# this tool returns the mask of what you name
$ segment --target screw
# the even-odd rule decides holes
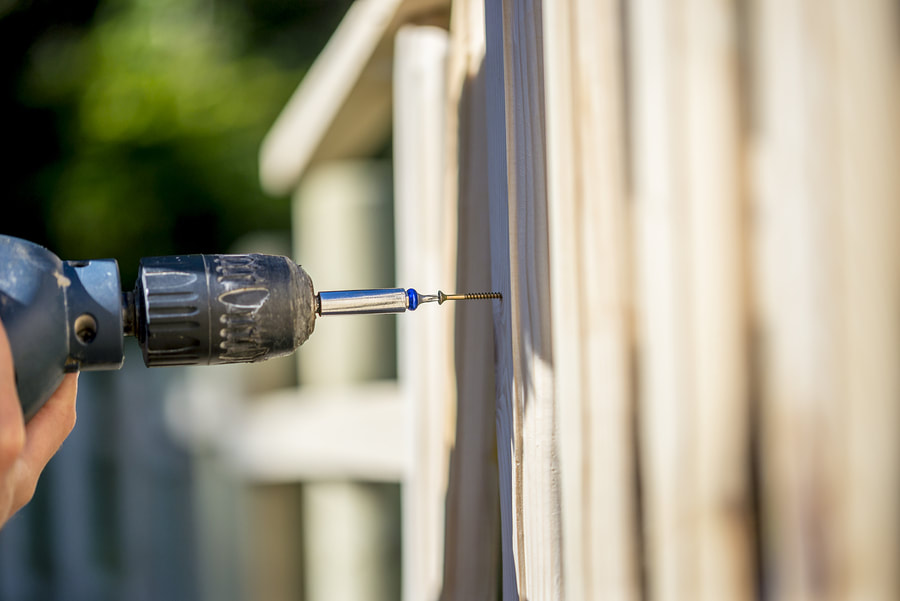
[[[493,299],[502,299],[502,295],[498,292],[480,293],[450,294],[446,294],[439,290],[438,295],[438,305],[442,304],[445,300],[470,300]]]

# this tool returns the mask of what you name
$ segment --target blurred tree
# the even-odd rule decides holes
[[[46,181],[35,176],[63,154],[56,126],[66,102],[55,102],[53,106],[33,106],[22,101],[21,82],[28,67],[30,51],[35,41],[49,35],[79,35],[90,23],[96,10],[97,0],[73,0],[54,7],[51,2],[35,0],[31,3],[13,0],[0,0],[0,112],[4,125],[4,141],[7,148],[0,167],[0,186],[5,212],[2,231],[46,243],[47,239],[44,215],[47,188]]]
[[[4,66],[3,106],[15,127],[10,141],[21,151],[15,159],[3,196],[25,209],[17,219],[7,220],[4,232],[36,238],[67,258],[118,257],[125,282],[133,281],[139,256],[179,252],[222,252],[241,234],[254,229],[285,229],[289,222],[287,201],[264,197],[257,181],[257,153],[261,139],[346,9],[347,2],[264,0],[116,0],[64,3],[35,2],[25,4],[0,0],[0,40],[8,31],[14,39],[1,46],[14,61]]]

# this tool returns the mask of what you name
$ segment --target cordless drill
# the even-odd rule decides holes
[[[497,293],[423,295],[412,289],[397,288],[316,292],[309,274],[287,257],[258,254],[228,255],[183,255],[142,258],[134,291],[121,292],[118,266],[116,260],[63,261],[44,247],[16,238],[0,234],[0,318],[6,329],[12,350],[17,388],[26,420],[33,416],[60,384],[66,372],[119,369],[124,361],[123,336],[135,336],[141,348],[146,366],[203,365],[255,362],[292,353],[311,336],[317,316],[335,314],[401,313],[431,301],[501,298]]]

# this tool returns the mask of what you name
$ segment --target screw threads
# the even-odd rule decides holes
[[[496,299],[502,299],[501,293],[497,292],[474,293],[456,294],[446,294],[439,290],[438,295],[438,303],[441,304],[447,300],[473,300]]]

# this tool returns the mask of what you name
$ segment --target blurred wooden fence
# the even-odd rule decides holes
[[[371,153],[393,105],[394,181],[398,267],[399,285],[452,286],[465,290],[492,288],[503,292],[490,325],[484,306],[461,304],[453,313],[403,319],[398,344],[409,457],[403,457],[404,599],[512,599],[725,599],[900,599],[900,16],[897,2],[837,0],[358,0],[263,146],[262,183],[276,194],[292,190],[310,162]]]
[[[494,310],[503,598],[508,599],[898,599],[900,586],[900,7],[886,0],[779,1],[645,0],[455,1],[450,53],[463,53],[465,69],[451,70],[451,105],[460,107],[456,117],[458,185],[460,212],[478,210],[491,231],[479,241],[461,229],[461,258],[477,244],[504,299]],[[453,594],[460,582],[444,580],[445,598],[477,598]],[[448,533],[465,527],[465,516],[449,516]],[[471,155],[485,150],[484,169],[473,168]],[[467,583],[472,576],[444,572]]]

